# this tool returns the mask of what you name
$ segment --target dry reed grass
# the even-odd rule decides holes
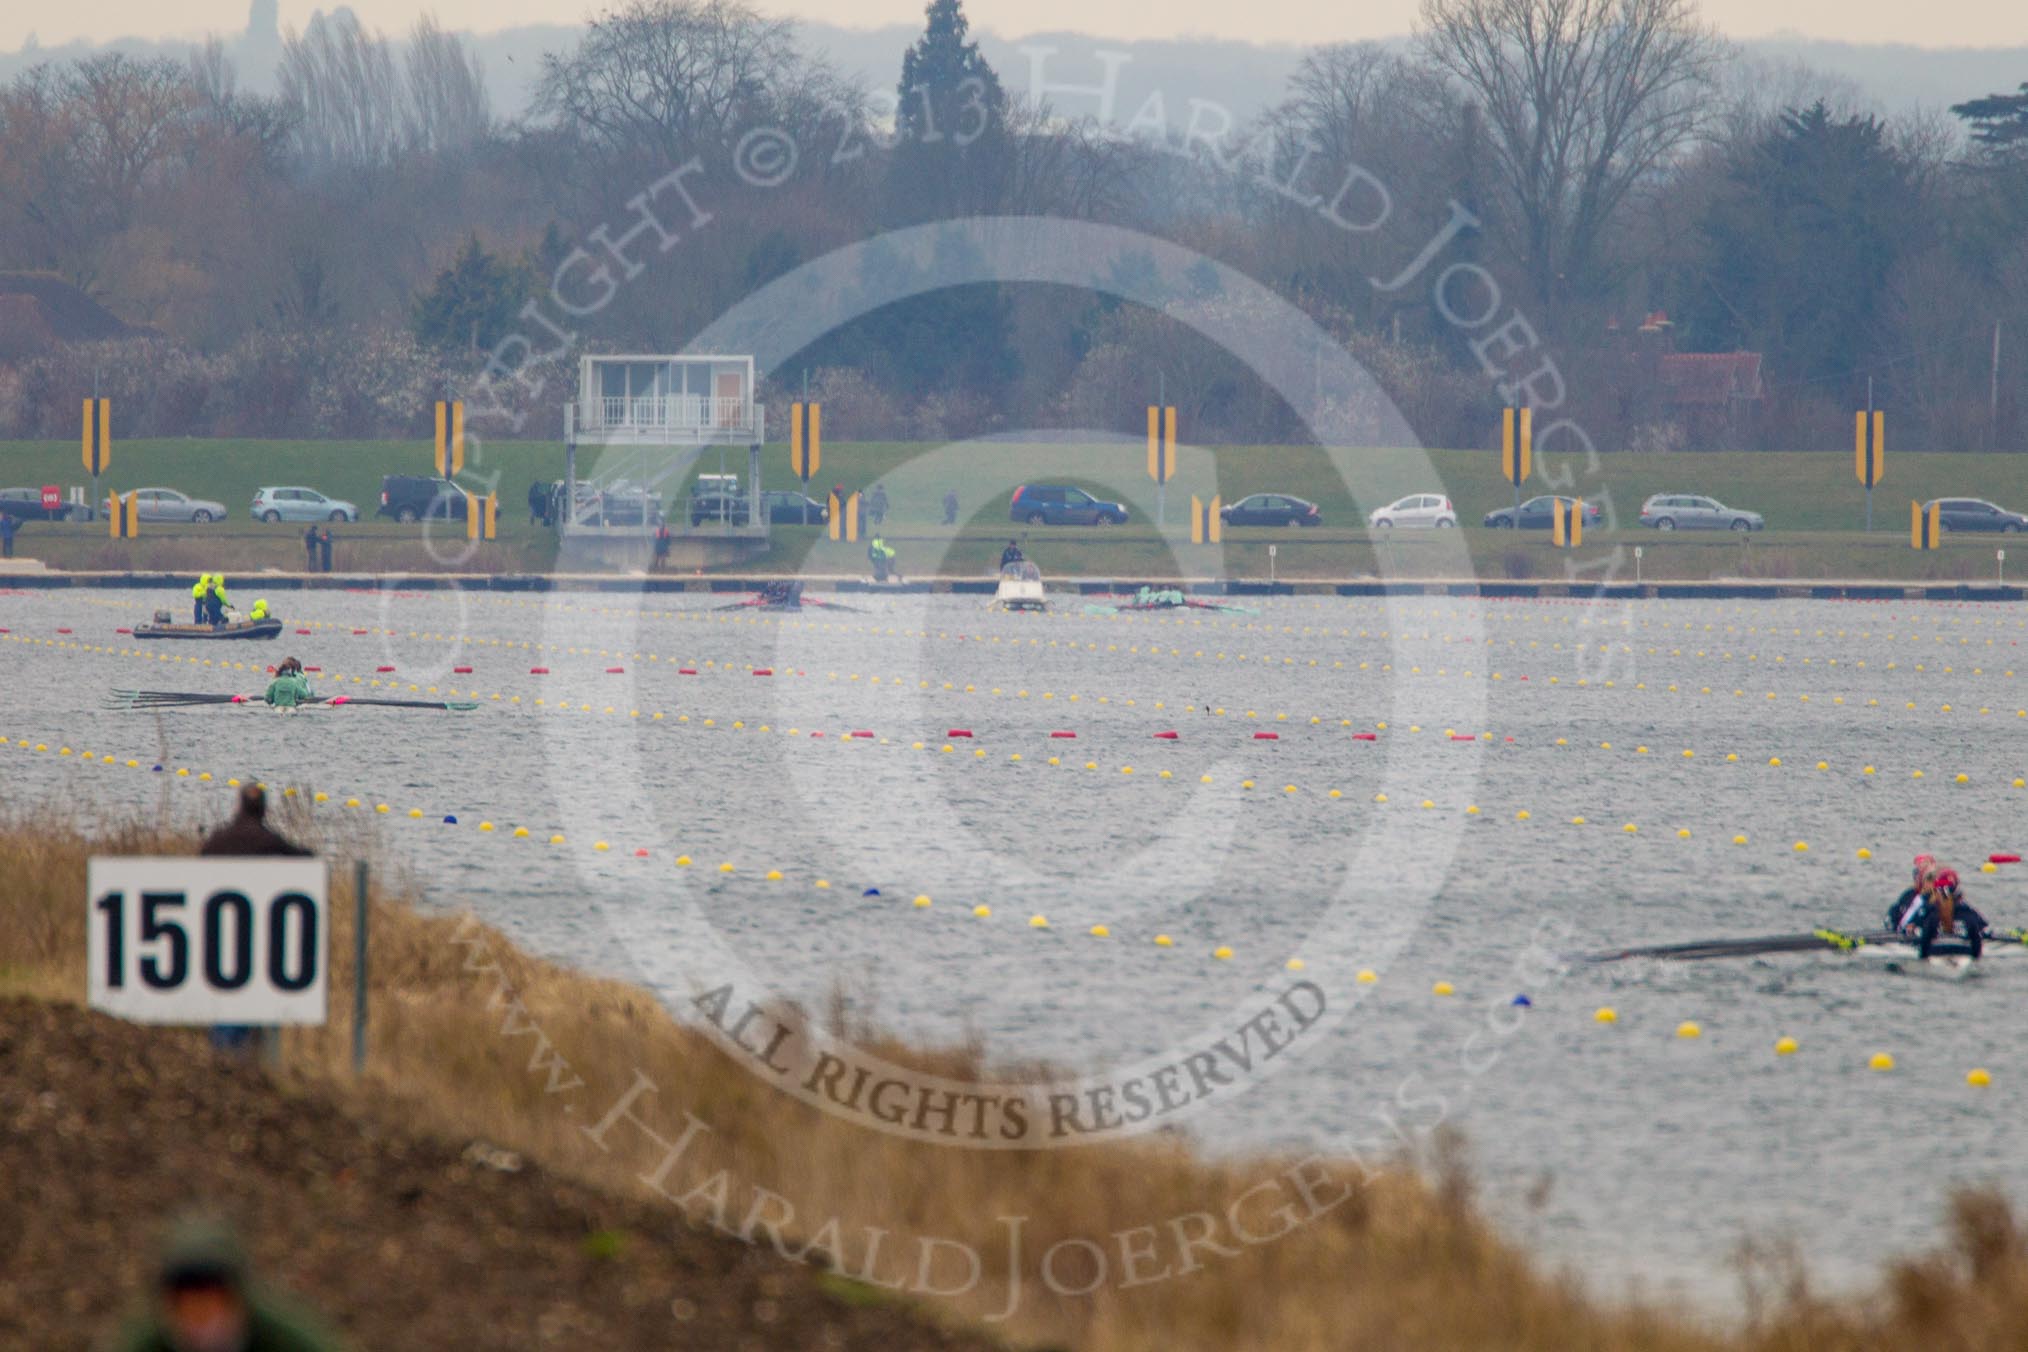
[[[419,1128],[524,1151],[555,1169],[636,1192],[660,1155],[626,1125],[613,1130],[605,1154],[582,1131],[644,1073],[659,1087],[637,1110],[675,1140],[689,1111],[710,1127],[683,1158],[673,1193],[724,1169],[732,1179],[728,1221],[736,1230],[759,1186],[795,1208],[785,1231],[806,1241],[834,1216],[848,1239],[872,1224],[897,1237],[940,1236],[973,1246],[985,1259],[987,1280],[964,1295],[933,1303],[956,1319],[985,1319],[1008,1303],[1006,1216],[1025,1216],[1019,1312],[997,1327],[1018,1344],[1107,1350],[1396,1348],[1641,1349],[1647,1352],[1851,1352],[1883,1348],[1994,1349],[2028,1346],[2028,1242],[2002,1199],[1965,1193],[1955,1200],[1948,1247],[1897,1267],[1873,1297],[1831,1305],[1780,1265],[1739,1328],[1715,1331],[1689,1314],[1605,1306],[1529,1262],[1478,1217],[1461,1171],[1430,1185],[1404,1171],[1363,1172],[1351,1161],[1319,1166],[1346,1189],[1346,1200],[1268,1243],[1243,1245],[1183,1276],[1121,1289],[1119,1234],[1152,1225],[1159,1244],[1173,1218],[1224,1212],[1248,1189],[1295,1164],[1291,1159],[1206,1160],[1176,1138],[1160,1136],[1043,1153],[927,1148],[836,1120],[775,1091],[640,990],[541,961],[469,917],[433,914],[374,889],[370,1071],[363,1085],[351,1082],[349,1000],[334,997],[331,1026],[289,1034],[284,1057],[289,1068],[412,1117]],[[82,999],[86,861],[94,852],[189,853],[195,838],[156,823],[92,833],[48,817],[1,823],[0,990]],[[1054,1295],[1042,1281],[1037,1259],[1053,1241],[1087,1238],[1111,1250],[1114,1277],[1088,1296]],[[352,988],[350,869],[333,868],[333,992]],[[984,1072],[980,1049],[909,1050],[888,1042],[882,1052],[962,1079]],[[1055,1273],[1068,1286],[1090,1271],[1061,1262]],[[368,850],[370,840],[325,844]]]

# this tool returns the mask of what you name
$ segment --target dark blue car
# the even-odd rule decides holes
[[[1126,523],[1128,510],[1122,503],[1099,500],[1075,486],[1053,485],[1022,485],[1015,490],[1010,507],[1010,520],[1036,525],[1087,525],[1102,526]]]

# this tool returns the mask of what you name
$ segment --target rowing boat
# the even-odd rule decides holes
[[[273,639],[281,634],[283,626],[279,619],[269,618],[258,621],[242,620],[216,626],[159,622],[134,626],[132,636],[136,639],[178,639],[201,640],[250,639]]]
[[[262,696],[254,695],[116,689],[109,694],[102,706],[110,710],[157,710],[182,708],[248,707],[262,709],[269,708]],[[340,695],[314,696],[284,711],[324,708],[374,707],[469,712],[479,708],[477,701],[439,700],[414,700]]]
[[[1575,956],[1574,961],[1596,964],[1636,959],[1673,962],[1723,958],[1757,957],[1788,953],[1837,952],[1881,962],[1893,970],[1912,969],[1921,964],[1937,964],[1935,971],[1976,965],[1967,944],[1952,939],[1933,944],[1927,960],[1919,954],[1918,945],[1899,932],[1885,931],[1849,934],[1826,928],[1803,933],[1731,939],[1717,939],[1589,953]],[[1984,958],[2028,954],[2028,930],[2000,931],[1983,945]]]

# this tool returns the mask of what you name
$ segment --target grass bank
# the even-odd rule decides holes
[[[1265,578],[1271,570],[1285,577],[1338,577],[1439,567],[1427,542],[1368,540],[1345,475],[1358,484],[1367,508],[1417,490],[1443,492],[1456,504],[1475,573],[1482,578],[1561,577],[1570,560],[1538,537],[1476,529],[1485,513],[1512,500],[1489,450],[1375,451],[1337,458],[1301,446],[1188,449],[1167,495],[1168,536],[1154,527],[1158,501],[1139,445],[918,444],[830,441],[813,492],[885,484],[892,504],[887,530],[903,550],[903,567],[920,574],[982,575],[1010,534],[1025,536],[1048,572],[1154,578],[1190,574]],[[1905,546],[1909,500],[1957,493],[2028,505],[2028,456],[1931,453],[1893,455],[1875,504],[1875,531],[1861,531],[1864,497],[1843,449],[1826,452],[1602,454],[1594,465],[1552,450],[1539,455],[1533,492],[1566,491],[1608,504],[1622,529],[1593,531],[1580,558],[1592,576],[1616,547],[1643,546],[1642,575],[1666,580],[1735,576],[1960,581],[1994,576],[1996,538],[1952,539],[1942,551],[1918,554]],[[205,441],[161,440],[117,444],[111,487],[166,485],[223,502],[236,519],[206,528],[148,527],[138,541],[113,542],[98,524],[27,527],[17,550],[59,568],[259,571],[301,567],[301,526],[264,526],[244,519],[255,487],[299,482],[358,503],[370,519],[384,473],[427,473],[431,448],[424,442]],[[554,442],[494,441],[475,447],[464,478],[476,492],[496,486],[501,496],[500,540],[468,555],[457,536],[430,546],[421,527],[368,522],[338,529],[337,567],[347,571],[546,571],[555,561],[554,537],[527,521],[528,484],[561,476],[564,454]],[[1315,532],[1233,530],[1221,551],[1180,545],[1190,496],[1234,500],[1257,490],[1291,493],[1320,503],[1328,526]],[[1022,480],[1068,480],[1129,503],[1134,521],[1111,531],[1028,527],[1008,521],[1008,490]],[[1697,492],[1764,513],[1770,530],[1746,542],[1681,532],[1666,538],[1633,525],[1641,500],[1657,492]],[[75,442],[0,442],[0,486],[84,483]],[[815,528],[784,528],[761,568],[863,573],[863,547],[832,544]],[[763,479],[772,487],[793,486],[785,445],[763,450]],[[944,491],[960,495],[960,526],[941,527]],[[717,471],[718,453],[707,452],[696,468]]]
[[[2020,1347],[2028,1337],[2028,1239],[2000,1201],[1967,1195],[1956,1202],[1951,1246],[1895,1268],[1871,1299],[1823,1303],[1797,1281],[1779,1287],[1746,1327],[1716,1333],[1687,1314],[1601,1305],[1505,1245],[1476,1211],[1462,1170],[1429,1184],[1405,1172],[1364,1172],[1348,1160],[1304,1164],[1322,1196],[1343,1198],[1268,1241],[1201,1255],[1198,1270],[1133,1287],[1102,1281],[1090,1295],[1055,1295],[1038,1260],[1058,1240],[1088,1241],[1116,1259],[1123,1243],[1152,1247],[1143,1270],[1176,1265],[1169,1229],[1252,1209],[1265,1232],[1295,1159],[1209,1160],[1167,1136],[1036,1154],[928,1148],[865,1132],[774,1092],[639,990],[541,961],[466,917],[423,914],[397,891],[373,900],[371,1072],[363,1085],[349,1079],[350,1026],[337,1008],[330,1028],[289,1034],[287,1072],[331,1093],[356,1096],[416,1130],[512,1147],[554,1171],[639,1198],[661,1152],[617,1143],[610,1154],[590,1145],[581,1126],[618,1100],[642,1073],[660,1087],[651,1110],[675,1138],[688,1111],[703,1124],[670,1191],[725,1173],[735,1228],[760,1189],[794,1209],[782,1232],[808,1243],[825,1217],[851,1237],[874,1225],[903,1242],[934,1235],[971,1246],[985,1257],[985,1282],[935,1306],[950,1318],[982,1321],[1008,1303],[1010,1248],[1002,1216],[1028,1217],[1017,1263],[1025,1296],[1014,1319],[991,1326],[1015,1346],[1127,1350],[1201,1348],[1225,1352],[1364,1347],[1702,1352]],[[71,1002],[83,997],[85,863],[92,853],[189,851],[193,837],[157,823],[89,835],[62,821],[0,822],[0,865],[9,923],[0,929],[0,992]],[[885,1055],[963,1080],[987,1069],[982,1048],[924,1050],[879,1043]],[[351,901],[335,868],[334,990],[350,990]],[[831,1278],[849,1299],[895,1300],[875,1287]],[[1059,1287],[1086,1280],[1089,1267],[1058,1262]]]

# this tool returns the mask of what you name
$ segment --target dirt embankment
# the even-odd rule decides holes
[[[97,1343],[147,1286],[163,1221],[193,1204],[230,1216],[243,1230],[261,1277],[315,1307],[355,1348],[759,1348],[994,1349],[985,1337],[943,1330],[905,1305],[849,1302],[813,1268],[789,1263],[767,1249],[693,1229],[669,1209],[605,1194],[498,1151],[485,1160],[471,1142],[419,1137],[301,1083],[272,1081],[257,1068],[213,1052],[197,1034],[132,1026],[67,1005],[0,999],[0,1177],[8,1180],[10,1218],[0,1228],[0,1347],[65,1349]]]

